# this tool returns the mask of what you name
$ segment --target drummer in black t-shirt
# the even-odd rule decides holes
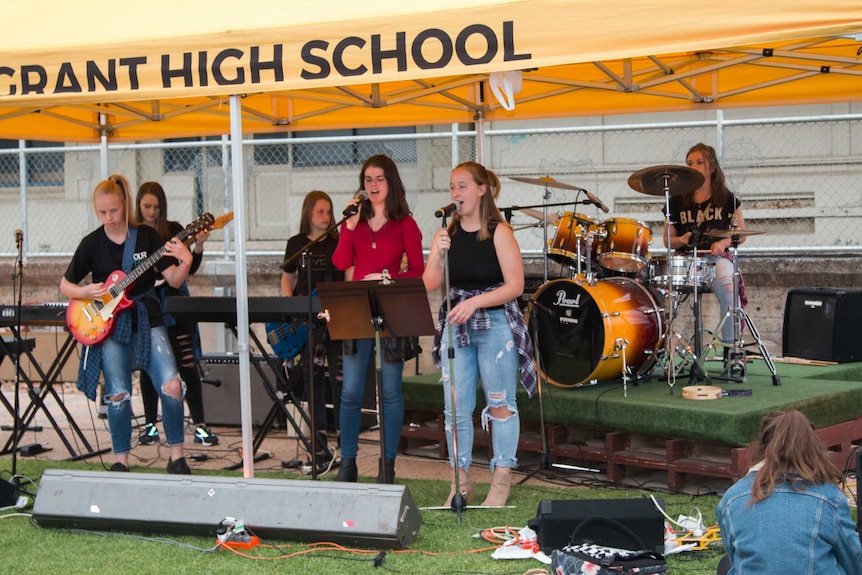
[[[696,242],[699,256],[715,266],[715,278],[711,288],[719,302],[722,315],[733,307],[733,266],[732,257],[728,251],[731,245],[731,238],[711,237],[710,232],[728,229],[734,225],[742,230],[744,224],[741,203],[728,188],[714,148],[699,142],[689,150],[686,157],[686,165],[704,175],[704,183],[694,191],[670,198],[670,226],[666,225],[663,236],[666,247],[669,239],[671,248],[680,253],[691,253]],[[722,326],[721,340],[727,345],[733,344],[734,335],[734,321],[726,321]],[[739,238],[740,243],[745,240],[744,236]],[[726,359],[728,347],[724,347]]]
[[[299,233],[287,241],[284,260],[282,264],[281,287],[282,294],[287,297],[308,295],[308,267],[311,273],[311,288],[313,292],[319,282],[344,281],[344,273],[336,268],[332,263],[331,257],[338,243],[338,232],[335,228],[311,247],[307,267],[303,267],[301,249],[312,240],[319,239],[333,224],[333,205],[330,196],[322,191],[312,191],[305,196],[302,207]],[[332,402],[335,412],[333,425],[338,426],[341,391],[340,342],[331,342],[323,326],[324,334],[315,351],[314,381],[315,425],[321,435],[327,429],[325,384],[326,380],[326,367],[321,363],[324,355],[329,368],[329,383]],[[325,446],[325,435],[321,440]]]

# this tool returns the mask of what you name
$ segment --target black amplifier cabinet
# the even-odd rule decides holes
[[[783,355],[787,356],[841,363],[859,361],[862,357],[862,340],[857,336],[862,322],[862,291],[850,291],[832,288],[817,288],[815,289],[794,289],[789,291],[787,295],[783,328]]]

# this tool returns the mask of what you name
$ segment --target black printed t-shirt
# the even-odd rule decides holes
[[[310,257],[311,281],[312,289],[316,289],[318,282],[343,281],[344,275],[342,271],[337,269],[332,262],[332,256],[338,244],[338,240],[330,235],[311,247]],[[283,271],[290,274],[299,272],[293,294],[297,296],[308,296],[308,276],[305,269],[299,270],[302,258],[301,253],[280,267]],[[293,256],[309,242],[308,236],[296,234],[287,241],[284,259]]]
[[[670,218],[678,235],[682,235],[697,228],[699,232],[697,243],[698,250],[709,251],[710,245],[725,238],[707,236],[710,231],[728,230],[731,226],[732,217],[742,203],[730,192],[724,206],[713,206],[709,201],[683,208],[683,196],[670,197]],[[686,252],[694,251],[692,246],[684,246],[677,251]],[[663,214],[666,209],[662,209]]]
[[[125,243],[117,244],[110,240],[101,226],[82,239],[63,277],[70,282],[78,284],[88,276],[92,275],[92,283],[105,282],[111,273],[117,270],[122,270],[122,260]],[[155,230],[142,224],[138,229],[132,265],[133,269],[161,248],[165,242],[160,238]],[[127,297],[143,294],[153,287],[156,276],[153,267],[161,271],[177,263],[175,258],[162,258],[151,268],[142,274],[126,292]],[[145,298],[151,326],[156,327],[163,325],[161,309],[155,299]]]

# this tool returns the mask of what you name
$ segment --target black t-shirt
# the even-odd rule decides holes
[[[82,239],[63,277],[73,284],[78,284],[88,276],[92,275],[92,283],[105,282],[111,273],[117,270],[122,270],[122,260],[125,244],[117,244],[110,240],[101,226]],[[133,269],[161,248],[165,244],[155,230],[142,224],[138,229],[132,265]],[[127,297],[143,294],[153,287],[156,278],[154,268],[150,268],[140,276],[126,292]],[[157,300],[145,298],[152,327],[163,325],[161,313]],[[161,258],[153,267],[159,270],[163,270],[176,263],[175,258]]]
[[[712,244],[725,238],[708,236],[708,232],[730,229],[733,215],[742,203],[730,192],[724,206],[713,206],[710,200],[684,208],[683,196],[675,196],[670,198],[670,218],[678,235],[682,235],[695,229],[699,230],[697,241],[698,250],[708,250]],[[694,250],[691,246],[684,246],[678,250],[684,252],[690,252]]]
[[[329,235],[311,248],[310,262],[312,289],[320,282],[343,281],[344,277],[343,272],[337,269],[332,262],[332,255],[338,245],[338,240]],[[284,260],[294,255],[310,241],[306,235],[298,234],[289,239],[286,244]],[[308,277],[304,270],[299,273],[294,290],[294,295],[301,296],[308,296]],[[281,268],[284,272],[292,274],[298,272],[302,261],[302,254],[295,256],[291,261],[282,264]]]
[[[503,274],[497,256],[493,238],[496,230],[496,225],[490,229],[491,235],[487,240],[477,241],[478,231],[474,232],[465,231],[459,226],[458,230],[451,236],[451,247],[449,251],[449,270],[451,286],[467,290],[484,289],[503,281]]]

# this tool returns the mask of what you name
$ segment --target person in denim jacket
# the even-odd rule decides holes
[[[830,460],[826,449],[808,419],[798,410],[770,413],[761,423],[759,450],[763,458],[745,476],[727,490],[715,509],[727,557],[720,563],[718,572],[733,575],[748,575],[786,573],[803,574],[862,574],[862,546],[852,518],[847,499],[838,485],[843,475]]]

